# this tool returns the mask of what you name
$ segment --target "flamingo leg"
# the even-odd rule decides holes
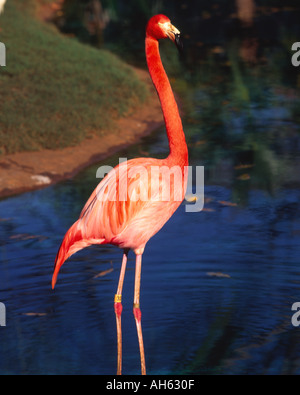
[[[118,285],[117,292],[114,299],[114,307],[116,318],[117,334],[118,354],[117,371],[117,375],[121,375],[122,373],[122,334],[121,319],[122,309],[123,309],[121,301],[122,301],[122,292],[127,261],[128,254],[128,250],[124,250],[124,251]]]
[[[136,255],[136,261],[135,282],[134,297],[133,312],[135,319],[137,330],[138,339],[140,351],[141,369],[141,374],[144,375],[146,374],[145,356],[142,332],[141,321],[140,298],[140,291],[141,271],[142,255],[140,255],[142,254]]]

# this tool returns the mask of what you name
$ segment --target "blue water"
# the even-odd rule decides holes
[[[142,321],[148,374],[159,374],[300,374],[300,329],[291,325],[292,303],[300,301],[300,189],[296,186],[278,188],[273,194],[254,187],[247,191],[247,202],[233,204],[233,187],[211,183],[208,178],[205,187],[206,209],[198,213],[185,213],[185,202],[166,225],[147,245],[143,258],[141,293]],[[55,255],[66,230],[77,218],[84,203],[97,183],[95,165],[71,180],[40,190],[0,201],[0,301],[5,303],[7,311],[7,327],[0,327],[0,374],[114,374],[116,370],[117,347],[113,299],[117,287],[122,251],[111,246],[93,246],[74,255],[62,268],[56,289],[52,292],[50,283]],[[123,372],[129,374],[140,374],[139,353],[134,319],[132,313],[134,278],[134,255],[130,254],[123,294]],[[151,154],[165,149],[165,138],[163,130],[141,146]],[[135,156],[140,146],[120,155]],[[117,157],[112,157],[105,164],[117,163]],[[192,154],[192,164],[200,163]]]

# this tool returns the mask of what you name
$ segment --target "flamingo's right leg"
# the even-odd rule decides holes
[[[141,274],[142,254],[138,250],[136,253],[136,262],[135,281],[134,298],[133,311],[135,319],[137,330],[139,346],[140,350],[141,372],[142,376],[146,374],[145,356],[141,322],[140,297],[140,290]]]
[[[122,373],[122,330],[121,325],[122,303],[121,304],[122,297],[122,292],[127,261],[128,254],[129,250],[124,250],[123,258],[122,263],[119,279],[118,287],[117,292],[115,296],[114,303],[114,308],[116,316],[117,333],[118,353],[117,371],[117,375],[121,375]]]

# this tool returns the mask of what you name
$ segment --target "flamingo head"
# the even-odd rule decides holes
[[[162,39],[169,38],[176,44],[177,48],[181,50],[183,46],[181,41],[180,32],[176,27],[172,25],[170,19],[164,15],[160,14],[152,17],[149,21],[146,30],[146,35],[151,37],[157,40]]]

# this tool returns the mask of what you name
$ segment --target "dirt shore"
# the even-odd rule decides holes
[[[139,141],[143,136],[148,135],[163,124],[163,117],[158,98],[149,76],[147,72],[143,70],[136,70],[139,77],[149,84],[150,94],[146,103],[139,108],[136,109],[132,115],[118,120],[113,133],[107,132],[104,137],[99,137],[95,136],[85,140],[77,146],[58,150],[44,150],[36,152],[24,152],[5,156],[0,159],[0,198],[6,197],[32,190],[45,187],[65,179],[70,178],[86,167],[104,159],[122,149]]]

